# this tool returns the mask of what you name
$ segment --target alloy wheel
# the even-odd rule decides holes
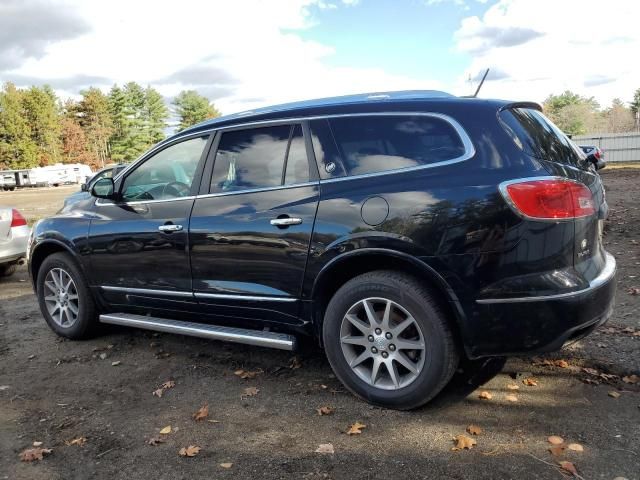
[[[78,318],[79,308],[79,299],[76,286],[72,278],[68,272],[61,268],[52,268],[47,274],[44,281],[44,300],[48,313],[56,324],[64,328],[68,328],[75,324]]]

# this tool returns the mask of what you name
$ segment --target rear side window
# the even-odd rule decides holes
[[[329,119],[329,122],[346,175],[358,175],[406,168],[432,164],[455,159],[465,154],[465,148],[459,135],[450,123],[440,118],[420,115],[410,116],[360,116]]]
[[[550,120],[540,111],[529,108],[512,108],[501,111],[499,115],[503,126],[513,139],[516,144],[526,153],[537,158],[572,165],[578,165],[583,157],[583,152]]]
[[[215,159],[210,192],[216,193],[261,188],[276,187],[285,184],[303,183],[309,181],[309,167],[301,125],[279,125],[274,126],[224,132],[219,143]]]

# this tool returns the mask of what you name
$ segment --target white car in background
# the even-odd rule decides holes
[[[24,263],[27,250],[27,246],[30,230],[26,220],[15,208],[0,206],[0,277],[8,276],[14,273],[18,265]]]

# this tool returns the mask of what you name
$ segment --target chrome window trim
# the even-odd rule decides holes
[[[143,201],[145,200],[126,202],[121,202],[117,203],[108,201],[103,203],[99,201],[104,199],[97,198],[95,204],[97,206],[114,206],[131,205],[148,204],[159,203],[172,202],[184,200],[194,200],[198,196],[187,196],[185,197],[179,197],[167,199],[161,199],[151,200]]]
[[[193,293],[185,291],[165,290],[154,289],[134,288],[129,287],[107,286],[104,285],[100,287],[102,290],[109,291],[125,293],[129,294],[154,295],[160,295],[180,297],[193,297]]]
[[[199,292],[195,292],[194,294],[196,298],[209,299],[235,300],[258,301],[292,302],[296,302],[298,299],[291,297],[281,297],[259,296],[245,295],[223,294],[216,294]]]
[[[600,288],[614,277],[616,270],[616,262],[615,257],[607,252],[605,252],[605,265],[600,274],[589,283],[589,287],[575,291],[566,293],[547,295],[506,298],[490,299],[478,299],[475,303],[482,304],[495,304],[508,303],[535,302],[552,300],[565,299],[582,295],[589,292]]]
[[[158,144],[123,170],[114,179],[114,183],[132,169],[160,149],[190,138],[234,130],[282,124],[299,123],[308,121],[338,118],[367,117],[378,116],[421,116],[441,119],[452,126],[460,138],[465,150],[464,154],[452,159],[418,166],[387,170],[363,174],[323,179],[297,184],[283,185],[225,192],[212,193],[174,199],[127,202],[126,205],[163,202],[187,199],[211,197],[276,190],[356,179],[380,176],[390,174],[401,173],[433,168],[459,163],[471,159],[476,153],[475,147],[466,131],[458,121],[448,115],[435,112],[413,111],[392,111],[387,111],[316,115],[291,117],[246,122],[217,127],[213,127],[176,138],[172,142]],[[96,203],[97,206],[110,205],[119,205],[115,203]]]
[[[577,180],[565,177],[557,176],[538,176],[536,177],[525,177],[504,181],[499,184],[498,188],[504,200],[515,214],[524,219],[533,221],[548,222],[569,222],[577,219],[586,218],[597,215],[597,208],[592,215],[583,215],[575,217],[565,218],[532,217],[521,212],[515,204],[508,193],[507,188],[510,185],[518,183],[523,183],[532,181],[555,180],[570,182],[578,184],[588,189],[589,187],[583,183]]]

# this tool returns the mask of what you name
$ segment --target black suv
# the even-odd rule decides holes
[[[113,179],[101,179],[92,189],[93,197],[36,224],[30,241],[29,267],[44,319],[57,334],[74,339],[88,336],[100,322],[290,350],[302,336],[315,337],[322,346],[336,375],[354,394],[374,404],[406,410],[426,403],[448,383],[461,359],[550,351],[585,335],[611,315],[615,289],[615,259],[602,248],[602,225],[608,210],[600,178],[582,152],[542,114],[539,104],[454,97],[440,92],[421,91],[351,96],[282,105],[207,121],[162,142]]]

